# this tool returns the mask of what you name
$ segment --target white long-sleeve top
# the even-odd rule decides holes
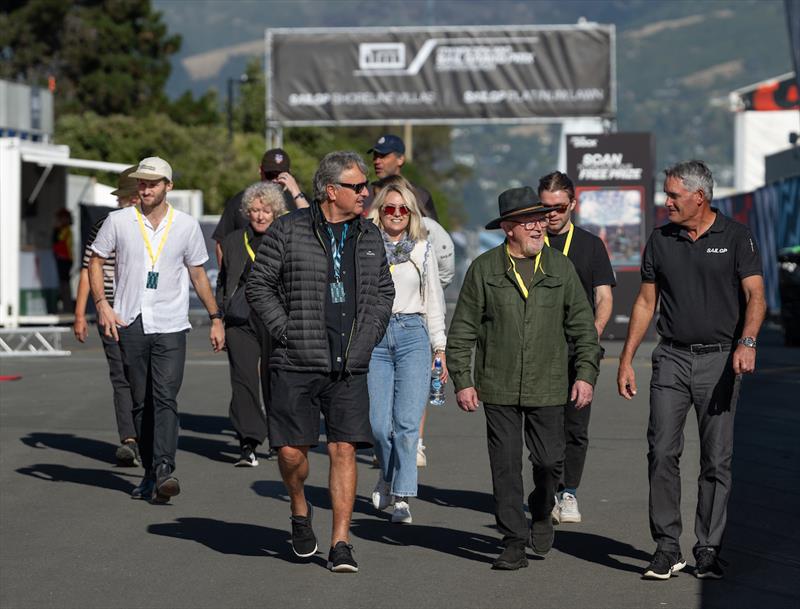
[[[443,290],[440,283],[437,259],[428,240],[418,240],[411,253],[410,260],[390,267],[395,288],[395,297],[391,314],[421,314],[425,317],[432,348],[438,350],[446,348],[445,323],[445,310]],[[425,282],[420,290],[421,275]]]

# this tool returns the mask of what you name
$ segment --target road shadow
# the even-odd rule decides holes
[[[289,504],[289,498],[286,492],[285,486],[281,480],[260,480],[252,483],[251,488],[256,494],[260,496],[279,500]],[[328,488],[305,484],[305,491],[306,499],[316,508],[327,510],[332,510],[329,491]],[[371,500],[357,495],[353,510],[356,513],[373,516],[377,513],[372,505]]]
[[[73,434],[38,432],[33,432],[19,439],[22,443],[32,448],[39,450],[46,448],[50,448],[72,453],[104,463],[116,465],[115,453],[118,446],[111,443],[95,439],[77,436]]]
[[[353,519],[350,532],[355,536],[365,540],[391,545],[420,547],[472,561],[491,564],[501,550],[499,538],[456,529],[424,525],[399,525],[388,522],[388,515],[383,519],[377,519],[374,515],[370,518]]]
[[[15,470],[17,473],[50,482],[65,482],[90,486],[112,490],[127,494],[131,493],[136,485],[116,472],[102,469],[74,468],[58,464],[37,464]],[[138,485],[140,476],[133,474],[125,474],[128,476],[133,477]]]
[[[618,570],[640,574],[651,558],[650,554],[627,543],[594,534],[567,530],[561,525],[556,531],[553,547],[564,553],[586,561],[594,563]],[[632,564],[618,560],[617,556],[642,561],[640,564]]]
[[[245,556],[277,558],[289,562],[302,562],[292,553],[289,530],[281,530],[254,524],[227,522],[215,519],[191,517],[181,517],[172,522],[149,525],[146,531],[150,534],[192,541],[203,545],[221,554]],[[312,558],[314,562],[325,564],[324,560],[319,554]]]
[[[181,429],[198,433],[223,435],[235,437],[235,432],[228,417],[215,415],[203,415],[185,412],[181,412],[179,416]]]
[[[229,464],[235,463],[238,459],[240,450],[238,444],[233,444],[226,440],[222,440],[195,436],[180,435],[178,445],[179,449],[185,451],[193,453],[213,461]]]
[[[418,499],[443,507],[451,507],[462,508],[494,515],[494,499],[491,494],[477,491],[443,488],[440,488],[421,484],[418,487]]]

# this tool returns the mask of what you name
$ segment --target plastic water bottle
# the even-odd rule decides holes
[[[434,367],[432,371],[431,378],[429,404],[436,406],[445,406],[444,385],[441,379],[443,372],[441,359],[436,356],[434,363]]]

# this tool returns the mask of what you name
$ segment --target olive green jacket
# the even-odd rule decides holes
[[[568,357],[567,336],[574,340],[577,379],[594,385],[597,377],[600,348],[591,309],[572,263],[561,252],[549,247],[543,247],[540,269],[536,272],[526,300],[516,281],[503,244],[477,257],[467,271],[449,331],[446,352],[448,369],[457,391],[474,386],[482,402],[503,405],[540,406],[564,405],[568,400]],[[476,346],[473,375],[472,352]]]

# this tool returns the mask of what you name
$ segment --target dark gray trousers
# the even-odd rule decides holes
[[[529,532],[527,520],[523,510],[522,447],[523,434],[533,471],[534,489],[527,498],[532,520],[537,521],[550,518],[564,452],[564,406],[540,407],[524,407],[509,405],[494,405],[484,403],[484,410],[486,415],[488,447],[493,484],[497,529],[503,536],[503,545],[520,542],[527,543]]]
[[[240,443],[248,442],[260,445],[268,435],[268,428],[266,411],[269,407],[270,397],[270,379],[269,360],[271,348],[271,339],[262,322],[251,315],[250,321],[246,325],[226,327],[226,345],[230,368],[230,376],[232,391],[229,413],[230,419]]]
[[[124,367],[121,350],[118,342],[111,338],[106,337],[102,328],[98,326],[99,331],[109,368],[109,375],[113,391],[113,400],[118,431],[121,442],[126,439],[137,437],[133,416],[133,401],[130,385],[125,375]]]
[[[182,384],[186,350],[186,331],[171,333],[144,334],[140,315],[128,326],[119,330],[120,344],[126,375],[130,383],[133,397],[133,414],[143,466],[147,472],[154,471],[160,463],[165,462],[174,470],[178,441],[179,421],[176,397]]]
[[[565,447],[564,459],[559,472],[559,480],[558,491],[562,492],[565,488],[572,489],[577,489],[581,480],[589,444],[589,426],[591,410],[591,404],[576,410],[574,401],[570,400],[564,405],[564,425]],[[568,385],[570,392],[577,376],[577,372],[574,359],[570,357],[568,373]]]
[[[682,529],[680,508],[681,490],[679,462],[684,443],[684,427],[688,411],[694,406],[699,426],[701,470],[698,480],[698,499],[695,519],[696,551],[707,546],[719,550],[726,522],[727,504],[731,486],[731,470],[735,408],[738,398],[740,377],[733,374],[731,351],[695,355],[662,343],[655,348],[652,355],[653,370],[650,388],[650,417],[647,435],[649,448],[648,457],[650,490],[649,511],[651,533],[659,549],[674,553],[680,551],[679,539]]]

